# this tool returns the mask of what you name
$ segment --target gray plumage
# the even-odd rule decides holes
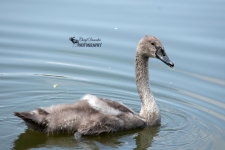
[[[163,46],[157,38],[150,36],[146,36],[140,40],[137,46],[136,53],[135,61],[136,83],[138,91],[142,104],[141,110],[139,114],[134,113],[133,111],[126,106],[120,103],[113,101],[96,97],[96,96],[88,94],[83,97],[78,101],[74,103],[57,105],[45,108],[38,108],[30,112],[16,112],[13,114],[24,120],[28,128],[38,131],[42,132],[51,133],[58,133],[62,132],[71,133],[76,133],[75,136],[79,138],[82,135],[86,135],[97,134],[105,132],[114,132],[124,130],[129,130],[137,128],[141,128],[152,125],[159,124],[161,119],[158,107],[151,92],[149,87],[148,70],[148,58],[151,57],[155,58],[165,54]],[[173,66],[172,62],[167,62],[168,65]],[[158,58],[166,63],[162,58]],[[159,56],[155,54],[159,52]]]

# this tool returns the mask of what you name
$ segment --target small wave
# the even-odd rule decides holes
[[[212,128],[212,125],[207,122],[200,119],[194,115],[192,114],[187,113],[181,110],[172,108],[165,108],[165,106],[161,112],[162,117],[162,121],[160,129],[160,131],[156,137],[154,138],[155,142],[155,145],[168,147],[168,149],[173,147],[177,149],[185,149],[185,145],[188,148],[192,147],[196,147],[196,145],[201,146],[205,146],[200,144],[205,143],[207,143],[207,141],[212,141],[213,138],[217,136],[216,133],[215,128]]]

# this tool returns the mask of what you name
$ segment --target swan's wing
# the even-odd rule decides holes
[[[92,108],[104,114],[113,115],[115,116],[120,115],[124,113],[129,114],[129,113],[134,114],[134,112],[126,106],[121,103],[118,103],[118,102],[106,99],[99,98],[93,95],[88,94],[86,95],[81,99],[83,100],[87,100],[87,101]]]
[[[82,120],[88,122],[82,127],[80,126],[78,130],[80,132],[83,134],[92,134],[106,132],[113,132],[121,130],[127,130],[137,128],[141,128],[145,127],[145,122],[136,114],[130,109],[124,105],[120,103],[113,101],[96,97],[96,96],[88,94],[84,96],[80,102],[84,102],[88,104],[89,109],[93,111],[97,111],[97,113],[95,114],[89,114],[90,118],[90,120]],[[95,122],[91,122],[92,119]]]
[[[130,113],[134,114],[134,112],[129,108],[123,104],[118,102],[106,99],[100,99],[103,101],[106,103],[108,103],[106,104],[112,108],[119,110],[121,112],[126,113]]]

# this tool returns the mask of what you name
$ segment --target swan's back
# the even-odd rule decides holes
[[[20,113],[16,112],[15,115],[23,119],[29,128],[39,131],[43,132],[52,133],[57,133],[62,132],[73,133],[78,131],[84,135],[97,134],[105,132],[114,132],[122,130],[127,130],[137,128],[141,128],[145,126],[145,122],[136,114],[131,110],[124,105],[114,101],[99,98],[95,96],[87,94],[80,100],[74,103],[68,104],[63,104],[41,109],[39,108],[31,112],[22,112]]]

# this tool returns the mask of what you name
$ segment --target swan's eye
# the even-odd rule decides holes
[[[151,45],[155,46],[155,43],[151,43]]]

